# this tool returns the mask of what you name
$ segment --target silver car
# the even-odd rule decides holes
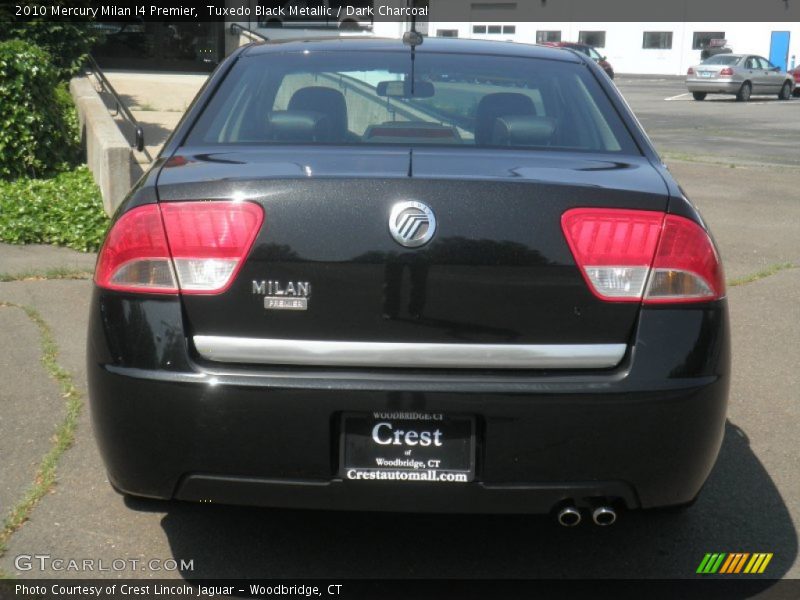
[[[790,74],[760,56],[743,54],[719,54],[709,58],[700,64],[689,68],[687,73],[686,84],[694,99],[699,101],[704,100],[707,94],[712,93],[735,94],[738,101],[749,101],[751,94],[777,94],[779,99],[787,100],[791,97],[795,84],[794,80]]]

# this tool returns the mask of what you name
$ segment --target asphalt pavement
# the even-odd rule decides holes
[[[670,168],[704,214],[720,246],[729,279],[743,280],[762,271],[762,277],[729,288],[734,363],[728,422],[721,455],[697,504],[685,513],[652,512],[623,514],[614,527],[562,529],[547,517],[338,513],[247,508],[125,499],[110,489],[96,448],[86,407],[80,412],[75,444],[61,458],[56,486],[37,505],[27,522],[10,537],[0,570],[18,578],[81,577],[87,573],[17,568],[15,556],[38,554],[64,558],[125,560],[125,569],[88,574],[103,577],[456,577],[606,577],[691,578],[706,552],[773,552],[768,578],[800,577],[796,524],[800,521],[800,413],[797,366],[800,362],[800,269],[779,266],[789,262],[800,266],[800,208],[796,172],[781,160],[792,145],[783,133],[773,138],[776,114],[793,123],[796,134],[800,102],[754,104],[743,108],[727,101],[701,103],[663,99],[680,93],[680,81],[619,80],[619,84],[661,150],[685,160],[669,159]],[[58,359],[86,399],[84,356],[90,280],[36,280],[0,282],[0,330],[7,353],[0,362],[0,451],[3,457],[0,489],[0,513],[5,513],[33,483],[36,461],[47,448],[54,425],[63,417],[64,399],[39,360],[41,332],[19,305],[34,308],[51,329],[59,350]],[[66,250],[40,251],[0,245],[0,274],[48,269],[55,262],[70,264],[76,257]],[[709,120],[732,130],[743,110],[756,119],[722,145],[694,133]],[[190,569],[154,570],[145,563],[151,559],[192,561]],[[84,255],[77,266],[93,263],[93,257]]]
[[[681,78],[638,77],[634,78],[619,76],[616,83],[660,152],[668,159],[713,162],[726,166],[731,164],[800,165],[800,152],[797,147],[800,136],[800,98],[781,101],[774,95],[754,95],[750,102],[737,102],[733,95],[710,95],[703,101],[694,101]]]

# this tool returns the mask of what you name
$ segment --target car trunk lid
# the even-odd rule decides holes
[[[183,295],[188,330],[198,339],[260,340],[476,346],[514,345],[571,347],[628,344],[635,326],[640,303],[602,301],[590,292],[570,251],[560,225],[564,211],[578,207],[608,207],[666,211],[668,195],[662,178],[645,158],[576,153],[414,149],[316,149],[287,147],[278,149],[193,149],[170,158],[160,172],[158,185],[160,201],[243,199],[263,206],[265,220],[244,265],[230,288],[218,295]],[[437,228],[430,242],[418,248],[402,246],[390,234],[389,221],[393,206],[406,201],[422,202],[435,216]],[[257,343],[254,350],[226,360],[260,363]]]

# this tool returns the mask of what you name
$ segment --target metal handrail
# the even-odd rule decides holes
[[[265,36],[240,25],[237,23],[232,23],[229,28],[230,35],[235,35],[239,33],[243,34],[253,41],[269,41],[269,39]]]
[[[147,158],[152,162],[153,158],[145,148],[144,131],[142,127],[124,103],[117,92],[108,80],[96,61],[90,54],[87,57],[88,66],[98,81],[102,89],[112,97],[116,105],[116,114],[121,116],[130,123],[134,131],[134,143],[131,145],[138,151],[144,153]]]

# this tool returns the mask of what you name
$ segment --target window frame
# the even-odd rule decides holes
[[[642,45],[642,49],[649,50],[671,50],[673,47],[673,40],[674,36],[672,31],[644,31],[643,34]],[[654,34],[660,42],[656,45],[648,45],[648,36],[653,36]]]
[[[698,39],[707,39],[709,43],[711,39],[726,39],[724,31],[694,31],[692,41],[692,50],[703,50],[708,47],[708,43],[705,45],[698,45]],[[698,36],[703,36],[702,38],[698,38]]]
[[[556,43],[560,43],[562,40],[562,30],[536,30],[536,44]],[[542,39],[544,38],[548,38],[550,34],[557,34],[557,39]]]
[[[762,56],[757,56],[757,58],[761,63],[766,65],[766,67],[762,66],[761,68],[767,70],[772,70],[776,68],[776,65],[772,64],[768,59]]]
[[[579,30],[578,43],[579,43],[596,48],[605,48],[606,42],[606,30]],[[602,43],[600,44],[591,43],[583,37],[587,34],[591,36],[600,35],[602,36]]]

